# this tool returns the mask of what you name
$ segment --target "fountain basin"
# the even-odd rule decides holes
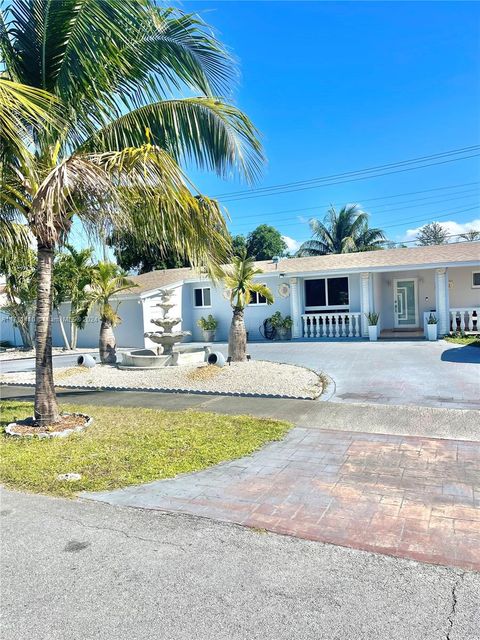
[[[188,364],[202,363],[206,361],[211,349],[207,347],[188,345],[174,347],[172,354],[165,355],[156,355],[154,351],[146,349],[127,352],[122,352],[122,362],[116,366],[120,369],[153,369],[162,368],[166,366],[176,366]]]

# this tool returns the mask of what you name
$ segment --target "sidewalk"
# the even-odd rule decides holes
[[[420,436],[480,441],[480,412],[474,410],[419,407],[408,405],[398,406],[374,404],[349,404],[303,400],[257,398],[152,392],[108,391],[87,391],[58,388],[58,398],[63,403],[136,407],[145,407],[170,410],[185,410],[210,411],[225,414],[246,414],[262,417],[271,417],[289,421],[296,425],[344,431]],[[33,399],[33,389],[29,387],[2,386],[1,398]]]

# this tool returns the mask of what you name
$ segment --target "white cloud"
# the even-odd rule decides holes
[[[282,238],[286,244],[287,246],[287,250],[292,253],[296,252],[299,248],[301,243],[294,239],[288,236],[282,236]]]
[[[465,223],[459,223],[452,221],[438,221],[441,226],[446,229],[449,235],[456,235],[464,233],[471,230],[480,230],[480,219],[476,219]],[[413,229],[408,229],[402,240],[404,241],[414,241],[423,225]],[[455,241],[456,237],[451,239]]]

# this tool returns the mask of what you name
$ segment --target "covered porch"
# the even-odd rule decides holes
[[[452,332],[479,333],[480,299],[480,286],[476,285],[476,272],[466,267],[378,271],[299,278],[290,278],[291,298],[291,313],[293,321],[292,337],[306,339],[358,339],[368,337],[368,313],[379,313],[378,327],[380,339],[420,339],[426,336],[428,320],[432,315],[437,319],[438,337]]]

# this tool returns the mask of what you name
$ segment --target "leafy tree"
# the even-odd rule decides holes
[[[244,254],[247,250],[246,239],[244,235],[239,234],[231,237],[231,252],[233,256],[240,256]]]
[[[432,222],[422,227],[419,231],[416,238],[418,244],[422,246],[435,245],[441,245],[446,243],[448,238],[448,231],[440,224],[436,222]]]
[[[60,104],[65,123],[61,130],[46,122],[19,150],[8,144],[1,158],[2,187],[2,218],[23,217],[38,243],[38,281],[36,313],[36,366],[35,417],[38,424],[49,424],[60,419],[53,381],[51,333],[52,307],[52,271],[55,250],[67,240],[75,217],[91,235],[106,237],[113,230],[132,232],[141,241],[154,242],[186,255],[194,265],[203,264],[213,268],[224,260],[228,247],[226,225],[217,202],[195,195],[178,163],[191,161],[201,169],[213,169],[218,175],[228,177],[235,170],[252,182],[261,168],[263,157],[255,128],[242,112],[216,96],[229,94],[233,78],[231,58],[198,17],[173,9],[159,8],[153,0],[121,0],[45,2],[41,0],[11,0],[0,15],[0,47],[3,76],[9,81],[50,92]],[[174,96],[183,90],[200,97],[178,98]]]
[[[283,256],[287,248],[286,244],[278,230],[271,226],[266,224],[262,224],[248,234],[246,242],[247,255],[253,257],[258,261],[265,260],[270,260],[275,256]]]
[[[134,271],[141,274],[153,271],[158,270],[191,266],[190,261],[185,257],[171,251],[166,253],[163,249],[156,244],[146,244],[138,241],[133,233],[114,233],[108,240],[107,244],[113,248],[116,260],[120,267],[126,271]]]
[[[262,273],[261,269],[254,268],[254,259],[243,254],[242,256],[234,256],[232,265],[225,267],[223,271],[223,279],[226,286],[230,291],[230,302],[233,309],[233,316],[229,334],[228,354],[232,361],[244,361],[246,357],[246,330],[244,320],[244,308],[251,302],[252,292],[264,297],[269,305],[273,303],[274,299],[270,289],[264,285],[254,281],[255,276]]]
[[[33,338],[31,328],[31,320],[35,306],[36,292],[36,280],[35,276],[36,266],[36,259],[34,251],[21,245],[14,248],[5,244],[0,250],[0,274],[5,275],[5,292],[8,303],[4,309],[12,319],[15,326],[19,329],[24,348],[33,349]],[[12,228],[13,235],[17,233],[15,224]]]
[[[480,240],[480,231],[472,230],[469,231],[459,235],[459,239],[460,238],[467,241],[475,241]]]
[[[382,249],[385,241],[385,236],[382,230],[378,228],[369,228],[368,223],[368,214],[360,210],[357,204],[343,206],[338,212],[333,206],[328,211],[323,222],[316,219],[309,220],[313,238],[303,243],[298,251],[296,256],[310,256],[374,250]]]
[[[115,263],[100,262],[93,268],[92,284],[87,289],[87,297],[76,313],[75,318],[77,325],[82,329],[89,314],[94,307],[98,308],[101,322],[99,341],[99,353],[102,364],[112,364],[116,362],[116,343],[113,328],[121,323],[121,317],[117,314],[119,302],[114,309],[111,303],[111,298],[136,286]]]

